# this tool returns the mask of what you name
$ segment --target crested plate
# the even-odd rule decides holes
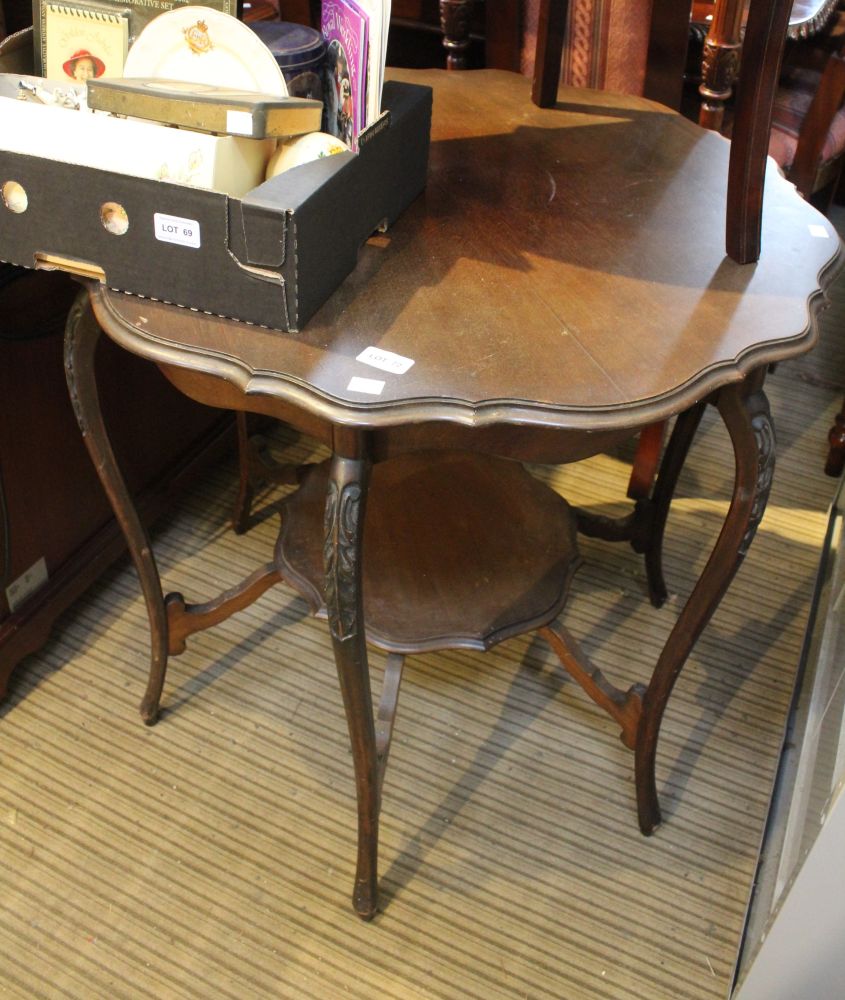
[[[189,6],[175,8],[158,16],[148,23],[129,50],[123,75],[130,78],[147,77],[213,85],[279,96],[287,96],[287,87],[283,74],[270,50],[249,27],[231,15],[206,7]]]

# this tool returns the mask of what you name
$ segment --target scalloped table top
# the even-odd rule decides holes
[[[375,237],[363,248],[355,271],[300,333],[274,332],[98,288],[94,293],[95,309],[115,340],[152,360],[219,376],[251,394],[274,396],[330,421],[381,427],[422,420],[446,420],[473,426],[504,422],[586,429],[625,427],[664,418],[758,366],[809,350],[816,337],[815,316],[840,258],[840,240],[828,221],[799,197],[770,160],[766,186],[761,258],[756,264],[738,265],[724,255],[724,227],[729,143],[668,110],[639,98],[563,88],[556,108],[541,110],[530,103],[530,81],[502,71],[393,71],[391,76],[434,87],[434,112],[428,188],[387,234]],[[403,374],[380,371],[355,359],[368,346],[414,360]],[[356,376],[385,382],[379,396],[350,389]]]

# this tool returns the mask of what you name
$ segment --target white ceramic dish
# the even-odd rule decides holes
[[[292,168],[323,157],[349,151],[349,147],[335,137],[326,133],[315,132],[293,138],[279,144],[268,164],[266,174],[267,179]]]
[[[280,96],[287,96],[287,87],[283,74],[270,50],[249,27],[232,16],[208,7],[189,6],[175,8],[158,16],[148,23],[129,50],[124,69],[123,77],[148,77],[214,85]]]

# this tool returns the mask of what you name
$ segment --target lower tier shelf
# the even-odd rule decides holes
[[[507,638],[552,623],[564,605],[572,576],[579,563],[574,515],[565,500],[515,462],[464,452],[412,452],[374,466],[368,493],[364,536],[363,575],[364,618],[368,642],[392,652],[409,653],[446,648],[486,649]],[[325,617],[323,573],[324,513],[329,473],[328,462],[307,469],[301,487],[284,502],[276,562],[280,574],[308,600],[314,612]]]

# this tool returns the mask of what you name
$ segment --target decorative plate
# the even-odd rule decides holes
[[[232,16],[208,7],[188,6],[175,8],[158,16],[148,23],[129,50],[123,75],[130,78],[146,77],[207,84],[280,96],[287,96],[287,88],[283,74],[270,50],[249,27]]]

